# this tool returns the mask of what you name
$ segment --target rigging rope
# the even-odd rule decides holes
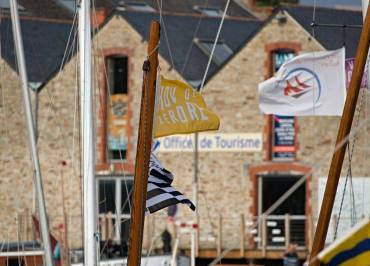
[[[334,240],[336,239],[343,206],[346,190],[348,179],[350,180],[350,190],[351,212],[351,226],[353,226],[357,221],[357,217],[355,201],[353,184],[352,175],[352,160],[356,142],[359,138],[357,134],[357,136],[355,136],[352,142],[352,147],[350,147],[350,143],[349,140],[347,144],[348,158],[348,168],[343,191],[340,206],[338,213],[338,218],[337,222],[335,226],[334,236]],[[364,94],[365,96],[365,91],[361,89],[361,95],[359,109],[358,107],[357,114],[354,129],[358,128],[359,123],[362,109],[365,99]]]
[[[175,69],[175,67],[172,53],[170,47],[169,41],[167,33],[166,26],[163,19],[162,10],[162,0],[160,0],[160,2],[159,4],[159,0],[157,0],[157,4],[159,9],[160,17],[160,25],[163,26],[164,33],[165,39],[169,53],[170,57],[171,65],[172,69]],[[158,44],[159,46],[159,43]]]
[[[208,62],[206,68],[202,81],[199,91],[201,93],[202,93],[206,79],[209,69],[213,56],[214,52],[218,42],[219,37],[227,11],[229,6],[230,0],[227,0],[227,1],[222,17],[218,30],[216,36]]]
[[[194,45],[194,41],[193,41],[196,37],[200,28],[200,26],[202,22],[203,17],[205,16],[203,12],[202,12],[198,21],[198,23],[196,27],[192,38],[191,43],[186,53],[186,54],[183,66],[180,73],[182,75],[184,75],[185,70],[187,66],[188,60],[190,58],[190,54],[192,49]],[[210,0],[206,0],[205,2],[205,6],[208,7],[208,1]]]

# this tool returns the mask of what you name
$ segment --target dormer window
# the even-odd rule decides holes
[[[213,55],[212,60],[215,64],[220,65],[224,63],[232,54],[233,52],[227,45],[227,44],[219,40],[216,44],[215,50]],[[214,40],[203,40],[195,39],[195,41],[199,48],[205,53],[209,56],[210,56],[214,44]]]
[[[128,2],[130,3],[125,3],[125,6],[130,10],[134,11],[149,12],[155,12],[156,10],[152,7],[149,5],[145,3],[140,3]]]
[[[211,17],[219,17],[223,15],[223,13],[219,8],[213,7],[204,7],[194,6],[194,10],[195,10],[199,12],[203,15]]]

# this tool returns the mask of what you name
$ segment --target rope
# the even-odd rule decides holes
[[[313,39],[316,39],[315,35],[316,17],[316,9],[317,5],[316,4],[316,0],[314,0],[313,7],[312,21],[311,25],[312,27],[312,35]],[[313,115],[315,115],[315,90],[313,90],[312,97]],[[313,60],[313,70],[315,73],[315,60]],[[315,85],[315,81],[313,79],[312,84],[313,89]],[[315,50],[313,50],[313,55],[315,58]],[[315,144],[314,147],[316,146]]]
[[[353,226],[357,221],[357,217],[356,210],[354,193],[352,175],[352,159],[355,148],[356,141],[358,140],[358,136],[355,136],[352,142],[352,147],[350,147],[350,144],[349,140],[347,145],[348,157],[348,166],[346,178],[341,200],[341,202],[338,214],[338,218],[335,229],[334,236],[334,240],[336,239],[343,206],[346,190],[348,179],[350,179],[350,199],[352,204],[351,213],[351,225]],[[356,129],[358,126],[360,119],[361,112],[365,99],[364,94],[365,96],[365,91],[363,90],[362,89],[361,94],[360,104],[357,112],[355,124],[354,128]]]
[[[107,104],[107,112],[111,111],[113,108],[111,100],[111,90],[108,77],[107,70],[105,62],[101,65],[103,65],[103,71],[106,82],[107,90],[107,100],[105,101],[103,100],[102,93],[100,86],[98,86],[98,96],[100,102],[100,106]],[[113,229],[110,236],[108,236],[108,239],[112,239],[115,233],[121,235],[120,230],[121,230],[119,225],[125,220],[121,221],[121,217],[118,214],[122,215],[122,212],[126,205],[126,203],[121,207],[116,205],[116,200],[114,200],[115,217],[116,215],[115,221],[113,225]],[[94,55],[99,53],[95,51],[101,50],[100,45],[99,39],[97,36],[97,34],[100,30],[96,14],[95,1],[92,1],[92,16],[93,24],[97,25],[97,29],[93,31],[93,39],[96,39],[96,45],[93,44]],[[121,171],[123,172],[123,180],[125,187],[126,195],[128,195],[128,202],[130,213],[131,211],[131,207],[130,196],[131,192],[128,190],[127,179],[125,171]],[[99,203],[98,208],[101,204],[105,204],[105,209],[107,209],[106,192],[106,188],[104,185],[103,190],[103,199],[99,199]],[[99,74],[98,66],[100,65],[99,58],[94,57],[94,71],[96,76],[100,75]],[[99,251],[98,259],[100,259],[102,254],[105,250],[108,244],[107,240]],[[124,169],[124,162],[123,155],[121,150],[119,150],[119,162],[122,166],[122,169]],[[105,147],[105,154],[109,153],[108,142]],[[116,188],[117,183],[116,179],[113,179]],[[119,179],[118,185],[121,185],[121,179]],[[97,230],[100,235],[100,229],[98,226]],[[114,194],[115,195],[114,199],[116,199],[116,194],[115,189]],[[120,212],[117,211],[120,210]],[[115,231],[118,230],[118,232]]]
[[[75,28],[76,25],[77,11],[74,15],[74,17],[71,28],[69,34],[68,39],[65,50],[63,55],[62,62],[59,68],[58,73],[55,79],[58,83],[61,77],[61,74],[66,62],[69,60],[73,53],[74,47],[75,42],[77,37],[77,32]],[[47,123],[52,114],[55,116],[57,115],[57,109],[54,103],[55,95],[51,93],[50,89],[47,87],[45,87],[48,98],[48,108],[46,114],[44,124],[40,123],[40,131],[46,130]],[[67,137],[64,135],[64,131],[59,120],[54,120],[57,125],[59,137],[64,142],[63,147],[68,147],[66,141]],[[73,150],[68,150],[69,157],[72,161],[74,157],[73,154]],[[75,31],[73,39],[71,39],[74,29]],[[72,168],[72,172],[75,174],[76,172],[74,168]],[[72,163],[71,166],[75,166]]]
[[[101,106],[105,104],[108,105],[107,109],[108,113],[113,108],[111,100],[111,88],[109,82],[106,64],[103,62],[103,72],[105,77],[107,89],[107,101],[105,102],[103,101],[102,92],[100,86],[98,86],[98,90],[100,103]],[[122,207],[118,206],[117,207],[114,201],[116,213],[118,213],[119,208],[121,216],[123,211],[128,204],[130,213],[132,209],[131,204],[131,196],[132,190],[129,191],[128,186],[128,179],[133,180],[131,177],[129,179],[126,175],[125,171],[122,171],[123,179],[119,183],[123,181],[125,189],[126,194],[128,197]],[[108,238],[112,238],[116,229],[118,234],[121,235],[120,230],[122,229],[118,225],[123,222],[124,222],[130,219],[125,219],[121,220],[121,218],[117,214],[115,221],[113,225],[114,230],[112,231],[112,235]],[[118,164],[119,162],[124,170],[124,163],[123,155],[121,150],[119,150],[119,159]],[[96,48],[94,45],[94,49],[98,50],[102,50],[100,47],[99,36],[96,39]],[[104,196],[104,200],[98,199],[100,200],[99,204],[103,203],[106,204],[106,194],[105,187],[103,192]],[[97,20],[96,14],[95,5],[93,5],[93,19]],[[100,252],[100,256],[104,252],[106,248],[108,243],[105,243]],[[106,154],[109,154],[108,143],[105,147]],[[93,32],[99,32],[99,26],[98,24],[97,30]],[[152,54],[158,47],[158,46],[150,53]],[[101,63],[96,63],[95,66],[97,67]],[[95,68],[97,74],[100,72]],[[96,60],[99,62],[99,59]]]
[[[159,0],[157,0],[157,4],[159,9],[160,17],[160,25],[163,26],[165,39],[167,46],[170,57],[171,65],[172,69],[175,69],[175,67],[172,52],[170,48],[169,40],[168,38],[166,26],[163,19],[162,10],[162,0],[160,0],[160,2],[159,4]],[[159,46],[159,43],[158,44]]]
[[[229,6],[230,0],[227,0],[227,1],[222,17],[217,33],[212,49],[207,65],[202,81],[199,91],[201,93],[202,93],[205,82],[209,69],[212,59],[216,46],[218,42],[219,37],[223,24],[227,11],[227,10]]]
[[[184,62],[182,69],[180,73],[182,75],[183,75],[187,66],[188,60],[190,56],[190,51],[191,53],[192,48],[194,45],[194,41],[193,41],[196,37],[200,28],[201,23],[204,16],[205,16],[203,12],[202,12],[198,21],[198,23],[194,32],[192,40],[190,45],[187,51]],[[208,4],[208,0],[206,0],[205,5],[207,8]]]

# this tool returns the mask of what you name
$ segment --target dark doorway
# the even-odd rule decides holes
[[[289,214],[290,243],[295,243],[301,246],[305,246],[305,218],[306,196],[305,182],[302,185],[271,213],[269,215],[266,222],[267,226],[266,230],[267,234],[267,245],[273,247],[285,247],[285,235],[286,237],[285,229],[287,228],[285,224],[285,215]],[[269,175],[263,175],[259,176],[259,207],[258,205],[259,214],[263,213],[267,210],[290,188],[303,176],[301,175],[292,175],[273,174]]]
[[[291,187],[296,183],[301,176],[295,175],[290,176],[280,175],[265,175],[261,176],[262,180],[262,212],[264,212],[270,207]],[[274,211],[270,214],[275,215],[283,215],[287,214],[294,215],[305,215],[305,203],[306,199],[305,186],[305,182],[284,202]]]

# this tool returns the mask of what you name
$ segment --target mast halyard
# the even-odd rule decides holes
[[[129,244],[128,265],[131,266],[136,266],[141,264],[141,258],[143,233],[144,219],[144,215],[146,204],[147,187],[149,168],[149,163],[151,151],[152,135],[154,111],[156,90],[156,82],[158,62],[158,49],[160,34],[160,24],[156,21],[152,21],[150,29],[148,48],[148,58],[143,67],[144,75],[141,104],[139,130],[138,135],[137,150],[135,168],[133,199],[133,205],[131,213],[131,220]]]
[[[18,5],[16,0],[10,0],[10,8],[12,23],[14,40],[17,57],[17,61],[22,87],[23,103],[25,111],[29,142],[35,177],[37,201],[39,213],[41,237],[44,245],[44,264],[50,266],[54,265],[51,248],[49,231],[48,227],[45,203],[43,189],[42,179],[40,167],[36,142],[36,136],[29,92],[28,83],[28,79],[26,69],[23,45],[18,10]]]
[[[96,235],[97,231],[96,214],[96,202],[95,179],[95,154],[93,117],[94,119],[93,98],[93,85],[91,75],[92,71],[91,62],[91,34],[90,11],[90,0],[81,0],[79,14],[79,30],[80,64],[80,85],[81,95],[80,107],[81,113],[80,120],[82,139],[82,145],[83,195],[84,251],[84,265],[91,266],[97,265],[97,242]]]

